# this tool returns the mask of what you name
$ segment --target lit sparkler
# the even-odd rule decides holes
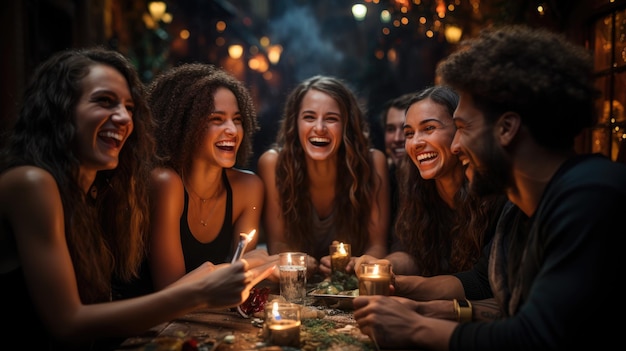
[[[247,245],[253,238],[256,232],[256,229],[253,229],[250,233],[246,234],[244,233],[240,233],[240,240],[237,247],[231,263],[233,263],[240,259],[244,252]]]

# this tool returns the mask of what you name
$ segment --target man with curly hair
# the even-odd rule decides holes
[[[617,292],[618,270],[626,227],[614,224],[626,211],[626,167],[601,155],[578,155],[574,150],[574,140],[594,120],[594,102],[598,95],[593,78],[593,64],[588,52],[549,30],[517,26],[487,29],[478,37],[467,42],[437,68],[443,82],[459,91],[460,101],[453,118],[457,130],[451,147],[463,164],[473,192],[480,195],[505,193],[510,201],[500,216],[489,255],[471,271],[461,274],[427,278],[416,276],[396,277],[395,293],[413,298],[365,296],[354,299],[355,317],[362,331],[376,339],[381,346],[447,350],[563,350],[578,348],[603,349],[618,343],[617,323],[613,322],[620,303],[613,298]],[[489,306],[481,300],[491,295],[496,303]]]

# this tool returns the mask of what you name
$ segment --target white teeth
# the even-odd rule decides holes
[[[122,141],[123,140],[123,136],[121,134],[112,132],[113,131],[104,131],[106,132],[101,132],[97,135],[104,137],[107,137],[115,139],[118,141]]]
[[[313,137],[308,139],[312,142],[329,142],[331,141],[327,138],[317,137]]]
[[[465,166],[469,164],[469,160],[465,159],[464,159],[462,160],[461,161],[463,166]]]
[[[400,149],[400,148],[396,149],[395,148],[394,152],[400,154],[406,153],[406,150],[403,148]]]
[[[427,152],[429,153],[424,153],[417,156],[417,160],[420,161],[425,160],[423,159],[433,158],[437,156],[437,153],[433,152]]]
[[[233,147],[237,144],[235,142],[231,141],[224,141],[216,143],[216,147],[217,146]]]

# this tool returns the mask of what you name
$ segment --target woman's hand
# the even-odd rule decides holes
[[[313,257],[309,255],[307,255],[307,277],[309,278],[311,277],[320,270],[320,267],[318,261]]]
[[[249,264],[246,259],[242,259],[234,263],[226,263],[217,265],[207,262],[187,274],[175,282],[170,286],[175,286],[185,284],[196,284],[201,294],[205,300],[205,308],[225,308],[238,306],[248,298],[251,288],[264,279],[269,278],[276,269],[276,263],[271,261],[265,263],[251,269]]]
[[[332,273],[332,265],[330,256],[325,256],[320,259],[320,263],[319,270],[322,273],[326,276],[330,276]],[[345,268],[345,273],[351,273],[356,272],[355,268],[357,261],[360,257],[351,257],[348,263]],[[370,257],[372,256],[367,256]]]
[[[332,273],[330,256],[324,256],[320,259],[319,266],[319,270],[324,276],[328,276]]]
[[[206,262],[197,268],[188,273],[172,284],[170,286],[175,286],[183,284],[197,284],[201,294],[204,297],[207,308],[220,308],[233,307],[242,303],[247,297],[253,281],[254,272],[248,272],[249,265],[245,260],[241,260],[232,264],[226,263],[218,265],[214,265],[210,262]]]

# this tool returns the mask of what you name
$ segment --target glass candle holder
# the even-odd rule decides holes
[[[265,310],[264,333],[266,342],[270,345],[277,346],[286,346],[300,349],[301,306],[295,304],[280,302],[267,303]]]
[[[340,243],[334,242],[329,247],[331,262],[331,268],[332,272],[338,271],[341,272],[346,273],[346,267],[350,261],[351,257],[351,248],[350,244]]]
[[[359,295],[390,295],[391,271],[391,265],[387,263],[365,263],[360,265],[360,271],[358,276],[359,284]]]
[[[285,298],[287,302],[300,304],[304,304],[306,296],[306,286],[307,282],[306,278],[307,268],[307,254],[300,252],[285,252],[279,254],[279,266],[278,264],[280,279],[280,295]]]

